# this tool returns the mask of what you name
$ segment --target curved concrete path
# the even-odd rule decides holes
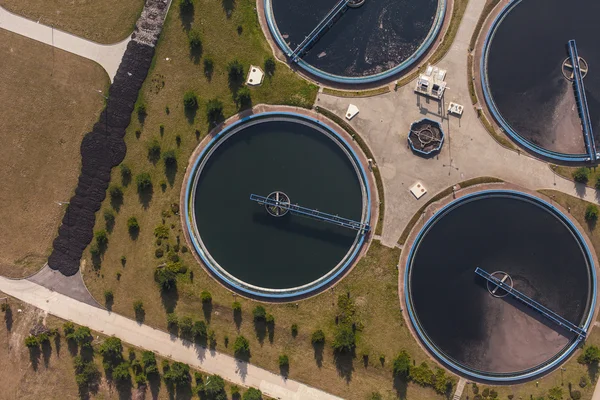
[[[217,374],[236,384],[259,388],[264,394],[277,399],[304,400],[339,400],[340,398],[290,379],[285,379],[280,376],[229,356],[194,345],[164,332],[136,322],[127,318],[87,304],[50,290],[28,280],[11,280],[0,276],[0,291],[5,293],[51,314],[110,336],[114,335],[125,342],[141,348],[153,351],[163,356],[182,362],[211,374]]]
[[[110,45],[102,45],[36,22],[12,13],[1,7],[0,8],[0,28],[35,40],[94,61],[101,65],[107,72],[112,82],[120,64],[128,43],[131,39],[131,36],[120,42]]]

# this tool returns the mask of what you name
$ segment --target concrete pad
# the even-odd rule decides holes
[[[253,86],[259,86],[261,85],[264,78],[264,73],[261,68],[251,65],[249,71],[246,83],[246,85]]]
[[[352,120],[359,112],[359,111],[358,107],[352,104],[350,104],[346,112],[346,119],[348,120]]]

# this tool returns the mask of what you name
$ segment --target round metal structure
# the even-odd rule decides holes
[[[436,121],[426,118],[415,122],[411,126],[408,136],[408,142],[412,150],[422,155],[428,156],[432,154],[440,151],[444,143],[445,135],[440,124]]]

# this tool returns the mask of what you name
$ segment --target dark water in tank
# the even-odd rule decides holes
[[[319,69],[331,74],[355,77],[371,75],[391,69],[405,60],[417,50],[424,40],[432,27],[438,7],[438,0],[366,0],[364,5],[356,9],[349,8],[341,17],[304,57],[306,62]],[[273,11],[278,28],[292,50],[296,48],[337,2],[337,0],[273,0]]]
[[[274,191],[284,191],[293,203],[360,221],[362,212],[362,197],[359,178],[350,160],[337,144],[322,133],[309,126],[287,121],[270,121],[248,127],[229,138],[212,155],[200,176],[196,193],[195,212],[199,232],[206,247],[216,261],[231,274],[247,283],[267,288],[290,288],[310,283],[335,267],[346,254],[356,238],[357,232],[327,223],[289,214],[280,218],[270,216],[263,207],[249,200],[250,193],[265,196]]]
[[[481,197],[462,204],[440,218],[424,236],[415,255],[410,278],[410,285],[414,308],[421,326],[429,337],[446,355],[471,369],[505,373],[531,368],[559,352],[572,338],[572,334],[565,332],[538,314],[509,298],[500,299],[490,296],[483,280],[475,275],[474,271],[477,266],[491,273],[503,270],[513,278],[515,288],[577,325],[585,318],[590,292],[590,280],[587,261],[578,242],[571,231],[553,214],[529,202],[513,197]],[[544,323],[544,334],[537,338],[530,329],[535,319]],[[501,332],[506,332],[501,341],[496,341],[493,336]],[[510,348],[520,340],[522,348]],[[558,338],[551,344],[552,333]],[[529,348],[534,352],[530,357],[527,353]],[[505,358],[505,353],[517,356]]]
[[[574,100],[572,85],[562,76],[561,65],[568,55],[566,48],[567,40],[576,39],[579,55],[588,62],[590,69],[584,80],[596,143],[600,138],[600,47],[598,41],[600,37],[600,25],[597,18],[600,13],[600,2],[593,0],[523,0],[510,11],[497,30],[490,47],[488,62],[488,76],[493,98],[500,112],[510,125],[524,138],[549,150],[567,153],[584,153],[583,138],[576,109],[573,108]],[[574,119],[574,128],[562,127],[560,122],[568,118]]]

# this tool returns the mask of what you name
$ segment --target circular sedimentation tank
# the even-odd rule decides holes
[[[436,357],[452,369],[477,379],[509,382],[531,378],[560,365],[580,343],[578,335],[560,326],[506,292],[496,288],[474,271],[479,267],[580,328],[587,330],[592,322],[596,295],[596,278],[593,257],[584,238],[568,217],[552,205],[539,197],[511,190],[487,190],[466,195],[450,203],[435,213],[416,236],[407,258],[404,279],[404,298],[414,330],[419,338]]]
[[[572,83],[565,68],[564,61],[568,58],[567,46],[568,40],[575,40],[585,71],[584,84],[596,144],[600,139],[600,68],[600,50],[596,42],[600,32],[600,26],[594,20],[600,12],[600,3],[593,0],[574,0],[568,3],[558,0],[515,0],[505,6],[495,19],[485,39],[480,66],[483,91],[488,107],[503,130],[524,148],[541,156],[563,162],[579,162],[588,160],[588,156]]]
[[[296,61],[290,56],[291,62],[295,62],[305,71],[316,79],[343,84],[368,84],[389,79],[410,67],[431,47],[441,29],[446,11],[446,0],[426,0],[417,2],[405,0],[365,0],[347,8],[335,18],[333,23],[305,53]],[[339,2],[339,0],[292,0],[263,0],[266,20],[271,35],[279,47],[289,57]]]
[[[185,193],[186,203],[185,217],[190,239],[197,253],[210,272],[227,286],[245,295],[266,299],[289,299],[314,293],[339,279],[355,261],[366,238],[362,232],[286,211],[286,204],[294,204],[368,224],[370,219],[370,192],[367,176],[357,153],[334,129],[313,118],[298,114],[278,112],[252,115],[222,130],[192,162],[192,168]],[[251,193],[280,202],[271,207],[250,199]]]

